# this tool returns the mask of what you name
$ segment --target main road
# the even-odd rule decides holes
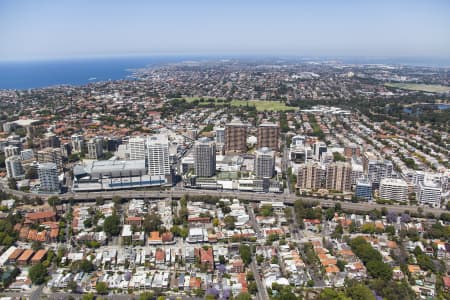
[[[417,213],[419,206],[401,205],[389,205],[364,202],[353,203],[353,202],[340,201],[324,198],[300,197],[292,194],[259,193],[249,192],[188,189],[175,187],[165,190],[151,190],[147,191],[129,190],[94,192],[67,193],[58,195],[61,200],[66,201],[72,200],[76,202],[86,202],[95,201],[96,198],[101,197],[105,199],[112,199],[115,195],[125,199],[131,199],[135,198],[148,199],[180,198],[184,195],[197,196],[203,196],[207,195],[225,198],[236,198],[253,202],[270,201],[282,202],[287,205],[291,205],[300,198],[307,201],[314,201],[319,203],[324,207],[333,207],[338,201],[343,209],[353,211],[370,211],[376,209],[380,210],[384,207],[388,212],[401,213],[408,211]],[[26,196],[30,197],[39,196],[45,199],[53,195],[35,194],[26,193],[21,191],[12,190],[0,185],[0,189],[19,197]],[[422,214],[432,214],[438,217],[446,210],[438,208],[422,207]]]

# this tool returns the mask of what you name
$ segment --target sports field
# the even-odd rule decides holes
[[[283,102],[276,101],[260,100],[231,100],[230,102],[226,102],[222,99],[215,99],[215,105],[219,106],[228,103],[232,106],[238,107],[241,106],[255,106],[257,111],[281,111],[296,110],[296,108],[288,106]],[[195,97],[189,97],[184,99],[188,102],[193,102],[201,98]],[[199,102],[199,105],[206,105],[210,104],[209,98],[205,98],[205,100]]]
[[[450,92],[450,86],[436,85],[423,84],[405,83],[386,83],[385,86],[404,89],[409,90],[419,91],[435,93],[439,93]]]

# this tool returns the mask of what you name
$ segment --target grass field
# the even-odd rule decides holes
[[[448,92],[450,91],[450,87],[449,86],[437,85],[419,84],[409,83],[386,83],[385,86],[404,89],[409,90],[419,91],[435,93],[439,93]]]
[[[296,110],[296,108],[287,106],[284,102],[275,101],[259,100],[231,100],[231,102],[226,102],[233,106],[237,107],[244,106],[255,106],[257,111],[281,111]],[[188,97],[184,99],[188,102],[193,102],[200,99],[197,97]],[[215,99],[215,105],[219,106],[225,104],[225,102],[219,101],[223,99]],[[203,102],[199,102],[199,105],[207,105],[211,102],[205,101]]]

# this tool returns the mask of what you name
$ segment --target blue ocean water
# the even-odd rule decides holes
[[[191,59],[190,57],[122,57],[118,58],[101,58],[62,60],[42,61],[0,62],[0,89],[16,89],[20,90],[53,86],[65,84],[77,86],[99,81],[124,79],[131,74],[130,69],[181,61]]]

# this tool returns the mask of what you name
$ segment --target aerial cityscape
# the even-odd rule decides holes
[[[67,13],[60,4],[4,1],[0,6],[0,19],[29,15],[35,28],[0,21],[0,51],[0,299],[232,299],[243,300],[450,299],[450,58],[439,53],[441,45],[450,47],[450,26],[442,30],[441,13],[450,13],[450,6],[444,1],[430,1],[430,7],[414,2],[409,15],[422,15],[429,32],[444,30],[449,34],[427,48],[418,48],[423,30],[405,46],[412,55],[376,51],[363,37],[353,37],[365,47],[331,48],[337,55],[323,51],[328,45],[316,43],[318,54],[270,35],[271,23],[287,22],[297,29],[301,21],[285,21],[280,7],[269,3],[237,4],[179,4],[175,16],[191,13],[193,18],[209,9],[214,16],[219,8],[230,15],[229,5],[241,9],[234,21],[247,31],[254,27],[240,19],[253,8],[276,15],[269,25],[257,22],[275,42],[290,48],[288,52],[272,47],[258,52],[246,44],[238,47],[242,32],[231,38],[232,51],[217,52],[214,47],[223,47],[215,38],[211,38],[212,49],[202,44],[203,38],[192,42],[180,37],[180,45],[169,43],[176,36],[170,27],[158,45],[158,55],[116,56],[100,49],[147,52],[146,41],[136,42],[135,48],[122,48],[122,44],[103,40],[92,42],[92,57],[83,57],[90,38],[87,30],[83,47],[56,45],[58,28],[46,26],[59,24],[77,37],[70,20],[57,19],[54,12]],[[121,24],[138,35],[145,30],[133,23],[135,15],[168,13],[165,4],[138,3],[130,16],[130,6],[112,1],[108,13],[127,15]],[[103,21],[103,7],[96,3],[86,15],[87,23]],[[27,33],[46,37],[44,45],[21,44]],[[319,14],[325,3],[310,8],[321,20],[330,16]],[[187,25],[206,35],[213,28],[199,28],[195,22]],[[157,17],[141,26],[168,24]],[[365,12],[358,2],[349,15]],[[170,46],[180,47],[180,56],[164,49]],[[75,16],[82,8],[70,2],[71,11]],[[104,19],[111,29],[91,29],[113,31],[115,20]],[[288,4],[292,10],[306,8],[306,4]],[[247,41],[259,47],[259,34]],[[327,2],[338,11],[348,9]],[[46,18],[31,14],[38,9]],[[369,20],[361,25],[369,30]]]

